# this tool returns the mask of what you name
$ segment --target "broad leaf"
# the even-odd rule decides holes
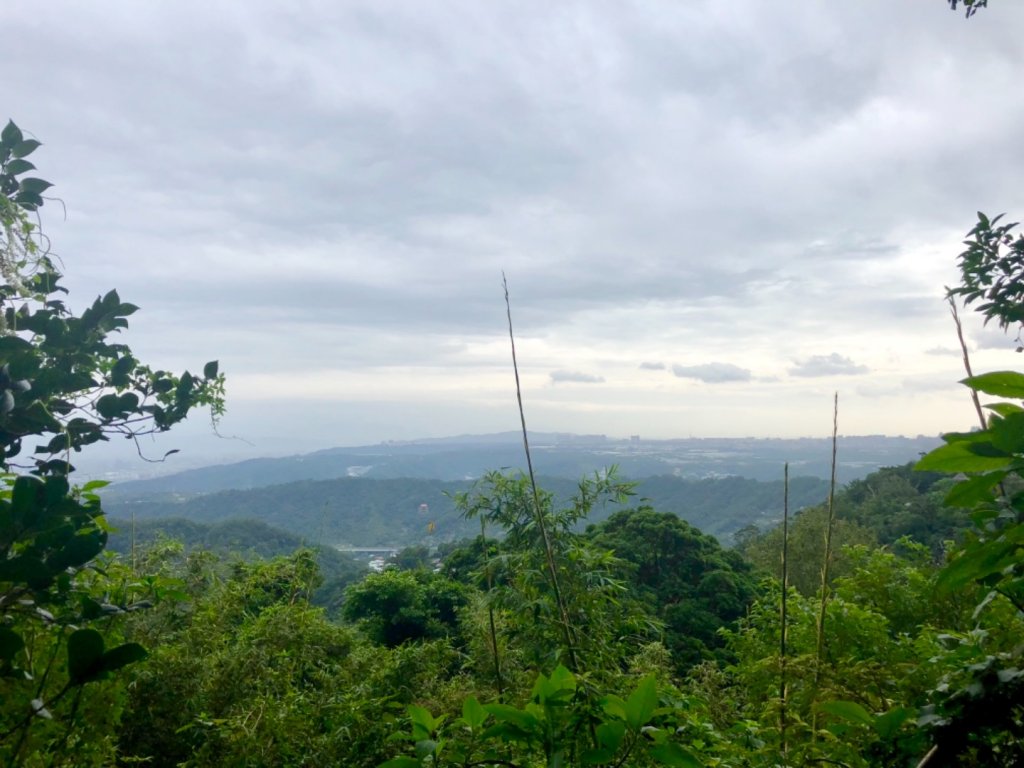
[[[941,446],[927,454],[915,464],[914,469],[921,471],[933,471],[950,473],[969,472],[987,472],[1003,469],[1013,462],[1013,456],[1003,455],[992,456],[980,455],[976,452],[978,444],[966,441],[960,441]]]
[[[471,729],[477,729],[481,727],[488,717],[488,713],[473,695],[464,700],[462,708],[462,718],[466,725]]]
[[[498,721],[510,723],[527,732],[532,732],[538,727],[539,723],[536,717],[528,712],[523,711],[509,705],[493,703],[491,704],[483,705],[487,712],[493,716]]]
[[[5,169],[8,174],[15,175],[27,172],[35,169],[35,166],[29,161],[21,159],[15,159],[7,162]]]
[[[116,647],[103,654],[101,661],[102,672],[110,672],[120,669],[129,664],[135,663],[143,660],[149,655],[144,647],[137,643],[127,643]]]
[[[24,648],[24,641],[18,633],[6,626],[0,625],[0,660],[7,662],[13,660],[14,656]]]
[[[1005,478],[1007,474],[1005,471],[996,471],[966,479],[958,483],[950,489],[944,500],[946,506],[958,507],[968,509],[981,502],[991,500],[993,496],[991,489]]]
[[[820,703],[818,709],[822,712],[832,715],[843,720],[869,726],[874,728],[875,721],[874,717],[861,705],[855,702],[849,701],[832,701]]]
[[[637,731],[643,726],[647,724],[653,716],[658,701],[655,680],[653,675],[646,675],[641,681],[625,702],[625,708],[626,722],[632,730]]]
[[[675,742],[667,742],[651,746],[648,751],[651,757],[661,764],[671,766],[680,766],[684,768],[702,768],[702,762],[690,752]]]
[[[35,151],[42,143],[34,139],[24,139],[16,144],[12,149],[11,154],[13,158],[23,158]]]
[[[974,390],[999,397],[1008,397],[1024,400],[1024,374],[1012,371],[997,371],[966,378],[962,382]]]
[[[78,629],[69,636],[67,644],[68,664],[68,673],[73,684],[81,684],[94,679],[102,672],[101,660],[104,653],[104,642],[100,633],[93,629]]]

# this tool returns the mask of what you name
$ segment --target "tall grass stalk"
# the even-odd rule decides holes
[[[787,636],[788,615],[787,611],[788,581],[788,565],[789,467],[787,461],[784,466],[784,485],[781,572],[780,631],[780,670],[779,689],[780,711],[779,721],[780,733],[781,756],[783,766],[787,765],[786,756],[788,751],[787,728]]]
[[[549,578],[556,602],[571,669],[574,673],[579,671],[574,633],[561,589],[553,547],[541,503],[532,462],[518,367],[507,279],[503,271],[503,284],[506,307],[518,406],[521,424],[524,448],[532,494],[534,516],[542,539]]]
[[[817,700],[820,687],[824,657],[825,628],[827,613],[827,605],[830,592],[829,584],[832,558],[832,542],[835,523],[835,508],[834,504],[836,483],[837,445],[838,423],[838,393],[834,393],[834,400],[830,487],[827,508],[827,520],[824,545],[824,554],[821,573],[820,603],[816,631],[816,646],[814,683],[812,701],[812,740],[817,740],[818,726]]]
[[[500,658],[493,603],[491,599],[493,595],[493,577],[490,558],[486,557],[485,517],[481,514],[480,518],[481,528],[481,545],[484,549],[485,559],[485,573],[487,586],[489,631],[497,692],[499,702],[503,701],[504,685],[501,670]]]

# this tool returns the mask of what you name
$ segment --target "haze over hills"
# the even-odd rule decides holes
[[[115,484],[105,491],[105,507],[113,518],[181,518],[207,523],[243,518],[258,520],[314,542],[340,546],[401,546],[442,541],[476,533],[476,525],[461,520],[450,497],[491,469],[521,469],[523,452],[519,432],[330,449],[300,456],[260,459],[199,469],[152,479]],[[770,526],[781,513],[783,463],[790,462],[791,509],[819,503],[826,497],[832,447],[830,439],[684,439],[667,441],[621,440],[598,435],[538,434],[530,436],[534,465],[543,485],[563,501],[571,497],[579,477],[617,464],[621,477],[638,481],[637,496],[630,505],[645,504],[676,514],[726,543],[745,525]],[[936,438],[842,437],[839,442],[837,476],[843,482],[860,478],[881,467],[907,463],[939,442]],[[593,513],[594,522],[616,511],[610,506]]]
[[[201,468],[154,478],[115,483],[108,490],[108,499],[135,499],[156,494],[192,495],[226,490],[249,489],[304,480],[326,480],[344,477],[389,478],[415,478],[447,481],[476,479],[491,469],[524,468],[521,432],[507,432],[335,448],[283,458],[264,458]],[[789,462],[791,476],[829,477],[832,440],[825,438],[686,438],[671,440],[620,439],[597,435],[530,433],[534,469],[541,475],[574,479],[616,464],[623,476],[635,479],[664,475],[693,479],[737,476],[757,480],[780,479],[784,462]],[[848,436],[839,438],[837,477],[840,483],[858,479],[880,467],[904,464],[941,443],[937,437]]]

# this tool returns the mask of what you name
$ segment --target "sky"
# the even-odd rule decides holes
[[[663,438],[701,436],[825,436],[832,432],[832,393],[837,393],[841,434],[930,435],[971,426],[973,413],[943,287],[957,283],[956,258],[978,210],[1024,217],[1020,140],[1024,133],[1024,3],[997,2],[968,21],[941,0],[779,3],[756,0],[503,2],[320,2],[3,0],[3,102],[15,123],[45,144],[31,158],[54,187],[41,222],[65,268],[73,309],[112,288],[140,307],[124,340],[153,367],[197,370],[214,358],[227,374],[228,410],[216,437],[202,415],[144,450],[183,449],[176,466],[384,441],[513,430],[519,426],[502,279],[507,277],[527,421],[532,430]],[[1013,340],[967,313],[964,321],[973,362],[978,371],[1020,366]]]

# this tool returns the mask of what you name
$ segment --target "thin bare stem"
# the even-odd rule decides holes
[[[572,671],[577,673],[579,669],[575,648],[576,645],[567,609],[562,594],[558,577],[553,548],[541,504],[530,452],[516,352],[507,279],[503,271],[503,283],[517,396],[528,474],[531,485],[535,519],[541,533],[550,580],[559,613]]]
[[[958,339],[961,348],[964,367],[969,377],[973,377],[973,373],[970,361],[968,349],[964,338],[962,324],[958,312],[958,308],[954,298],[950,295],[947,299],[956,329]],[[970,390],[973,403],[979,419],[980,425],[983,430],[987,428],[987,422],[976,390],[972,388]]]
[[[836,483],[838,418],[838,393],[834,393],[834,402],[830,489],[828,498],[824,553],[821,575],[821,587],[819,612],[816,630],[816,658],[813,695],[813,704],[816,705],[820,685],[824,654],[825,627],[829,594],[830,589],[829,584],[832,555],[832,545],[835,517],[834,503]],[[815,705],[812,717],[812,739],[817,740],[817,725],[818,715],[817,708]]]
[[[489,598],[493,593],[493,579],[490,558],[486,558],[485,563],[485,571],[488,594],[488,610],[489,628],[492,650],[496,685],[499,702],[503,701],[504,685],[502,675],[493,604]],[[486,551],[485,518],[482,514],[480,518],[481,526],[481,544],[484,548],[485,557]]]
[[[784,466],[784,499],[782,539],[781,586],[782,588],[780,606],[781,621],[780,626],[780,674],[779,689],[780,711],[780,739],[782,764],[786,765],[786,756],[788,751],[787,728],[787,628],[788,621],[787,608],[788,578],[788,523],[789,467],[787,461]]]

